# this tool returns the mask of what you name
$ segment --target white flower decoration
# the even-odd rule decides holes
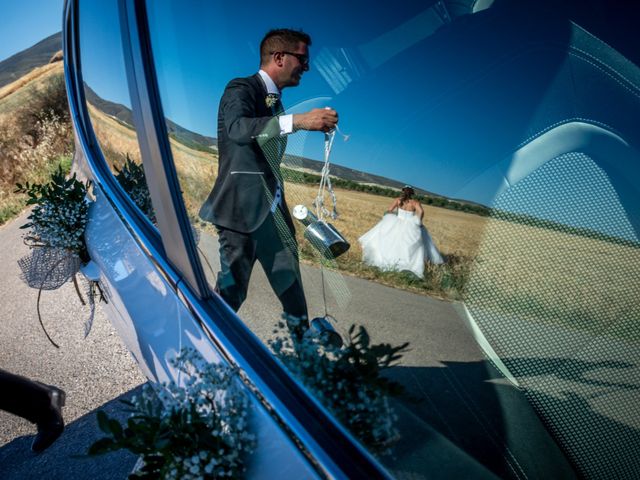
[[[277,102],[279,97],[278,95],[273,93],[268,93],[265,99],[265,103],[267,107],[272,108],[276,105]]]

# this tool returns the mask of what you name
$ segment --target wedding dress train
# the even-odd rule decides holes
[[[368,265],[374,266],[383,270],[410,271],[419,277],[423,278],[425,261],[435,264],[440,264],[444,263],[442,256],[433,242],[428,232],[414,212],[404,210],[399,208],[397,215],[386,214],[378,224],[359,238],[363,253],[363,261]]]

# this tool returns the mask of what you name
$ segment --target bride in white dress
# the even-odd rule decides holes
[[[414,193],[413,187],[406,186],[402,189],[403,195],[395,200],[379,223],[359,238],[363,253],[363,261],[368,265],[374,266],[383,270],[410,271],[419,277],[423,278],[425,261],[435,264],[443,264],[444,260],[422,223],[424,212],[423,208],[417,200],[411,198]],[[397,209],[397,216],[391,213]]]

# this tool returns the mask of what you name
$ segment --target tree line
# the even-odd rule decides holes
[[[490,209],[481,205],[467,203],[448,199],[444,197],[421,194],[417,194],[413,197],[423,204],[443,208],[470,213],[482,216],[489,216]],[[351,180],[332,177],[331,182],[334,187],[341,188],[348,190],[363,192],[376,195],[395,198],[399,195],[398,190],[377,185],[367,184],[361,183]],[[282,167],[281,170],[285,180],[295,183],[319,185],[321,177],[320,175],[304,172]]]

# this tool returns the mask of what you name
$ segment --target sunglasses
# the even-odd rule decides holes
[[[276,53],[280,53],[289,55],[293,56],[297,58],[301,65],[308,65],[309,63],[309,56],[305,54],[297,53],[286,51],[282,51],[280,52],[273,52],[274,54]]]

